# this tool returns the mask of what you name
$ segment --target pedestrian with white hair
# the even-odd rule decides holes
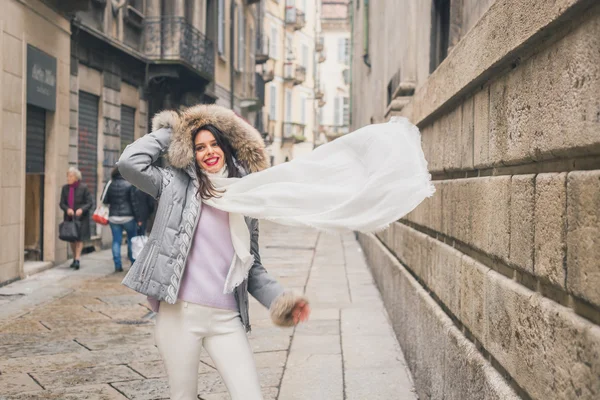
[[[85,184],[81,182],[82,176],[80,171],[74,167],[70,167],[67,173],[67,184],[62,187],[59,207],[64,211],[64,221],[71,220],[76,220],[80,222],[79,239],[70,243],[73,256],[73,261],[70,266],[77,271],[80,267],[80,258],[83,247],[83,242],[90,239],[90,211],[93,207],[93,202],[91,194]]]

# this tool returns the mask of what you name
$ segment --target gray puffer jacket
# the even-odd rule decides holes
[[[147,243],[124,279],[123,284],[136,291],[161,301],[173,304],[177,301],[181,281],[194,234],[203,207],[197,196],[198,182],[194,168],[195,159],[193,150],[191,132],[204,125],[211,124],[220,129],[227,137],[237,153],[237,160],[247,171],[256,172],[268,167],[268,159],[264,149],[264,143],[259,133],[230,110],[214,105],[198,105],[181,112],[167,111],[157,114],[153,121],[153,132],[137,140],[125,149],[118,163],[119,170],[126,179],[141,190],[159,200],[153,229]],[[259,232],[258,221],[247,217],[246,222],[251,234],[251,252],[256,259],[246,280],[236,288],[234,292],[244,327],[250,331],[248,296],[248,291],[263,305],[271,310],[271,317],[278,326],[289,326],[293,324],[291,313],[293,306],[300,297],[285,291],[276,280],[271,277],[261,263],[258,242]],[[169,167],[157,167],[157,161],[164,155],[168,156]]]

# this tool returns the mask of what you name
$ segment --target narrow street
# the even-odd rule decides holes
[[[265,309],[253,299],[250,311],[253,329],[250,338],[255,355],[265,399],[341,400],[416,399],[402,353],[393,332],[378,292],[354,234],[329,235],[306,229],[283,227],[268,223],[261,223],[261,253],[265,267],[288,288],[305,293],[311,299],[312,313],[311,320],[293,329],[281,329],[273,326]],[[70,271],[68,263],[29,278],[0,288],[0,399],[74,399],[168,399],[166,377],[153,337],[154,314],[146,307],[145,298],[119,284],[124,274],[114,274],[109,250],[83,256],[81,271]],[[218,374],[207,355],[199,368],[199,400],[224,400],[229,398]]]

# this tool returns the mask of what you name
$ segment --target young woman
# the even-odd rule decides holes
[[[135,189],[132,184],[125,180],[120,173],[116,166],[111,173],[111,180],[110,184],[106,190],[103,202],[109,206],[109,223],[113,239],[112,244],[112,250],[115,272],[122,272],[121,247],[124,230],[127,234],[127,254],[130,261],[133,265],[132,247],[131,238],[137,235],[137,214],[135,206]]]
[[[210,181],[214,177],[236,177],[266,169],[268,163],[263,141],[259,133],[231,111],[221,107],[201,105],[179,112],[169,111],[158,114],[153,120],[153,131],[127,147],[117,165],[124,177],[140,189],[159,200],[154,225],[147,244],[122,282],[127,286],[150,297],[154,309],[158,310],[155,337],[167,371],[172,400],[191,400],[197,398],[197,377],[201,348],[205,348],[213,360],[233,400],[261,400],[262,396],[252,352],[246,334],[250,330],[248,292],[271,311],[273,322],[281,326],[291,326],[308,318],[310,309],[305,298],[286,291],[267,272],[261,263],[258,242],[258,220],[246,218],[244,229],[249,230],[251,259],[241,259],[230,215],[203,202],[220,194]],[[159,158],[168,153],[169,167],[156,166]]]
[[[73,256],[73,263],[69,266],[77,271],[80,267],[80,258],[83,246],[83,241],[90,240],[90,222],[89,213],[93,206],[93,202],[92,197],[86,185],[81,182],[82,176],[80,171],[74,167],[70,167],[67,173],[67,184],[62,187],[59,206],[64,212],[64,220],[77,219],[81,222],[79,240],[70,243]]]

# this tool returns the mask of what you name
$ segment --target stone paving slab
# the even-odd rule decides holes
[[[263,264],[284,285],[308,296],[313,310],[310,320],[294,328],[273,327],[268,310],[251,298],[250,311],[253,329],[249,339],[253,351],[265,400],[317,400],[416,399],[403,357],[392,330],[377,289],[353,234],[326,235],[307,229],[282,227],[269,223],[261,223],[261,244]],[[110,250],[84,256],[81,271],[71,271],[66,264],[44,272],[36,276],[1,288],[0,321],[0,400],[26,399],[77,400],[83,399],[120,400],[127,399],[160,400],[169,398],[166,372],[153,340],[154,320],[145,298],[120,285],[124,273],[113,273]],[[226,389],[210,358],[204,351],[198,373],[199,400],[229,400]]]
[[[5,396],[0,395],[0,400],[37,400],[41,399],[50,400],[126,400],[126,398],[115,389],[109,385],[103,385],[78,386],[71,388],[48,390],[40,390],[13,395]]]

